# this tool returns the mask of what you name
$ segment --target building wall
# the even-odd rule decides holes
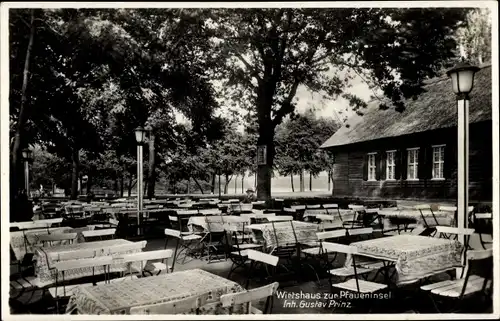
[[[457,193],[457,177],[456,128],[447,129],[368,142],[361,144],[355,144],[335,149],[334,179],[332,192],[333,196],[342,197],[347,197],[395,199],[456,199]],[[470,200],[477,200],[492,201],[492,139],[491,122],[470,125],[469,144],[469,186]],[[380,155],[384,155],[386,151],[396,149],[398,153],[396,168],[396,181],[385,181],[385,164],[382,157],[377,157],[376,161],[378,168],[377,181],[367,181],[367,153],[376,152]],[[445,144],[444,167],[445,180],[432,180],[431,151],[431,146]],[[406,148],[420,147],[419,158],[419,181],[406,181]]]

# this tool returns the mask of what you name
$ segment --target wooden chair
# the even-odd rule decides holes
[[[468,266],[465,278],[460,278],[452,280],[447,280],[422,286],[421,290],[428,293],[434,304],[435,310],[439,313],[447,313],[458,312],[461,306],[464,306],[463,301],[475,297],[489,301],[492,293],[493,279],[492,281],[493,271],[493,249],[486,250],[474,250],[468,252]],[[437,302],[438,298],[442,300],[446,299],[451,300],[451,305],[444,312],[439,306],[442,302]],[[475,265],[481,269],[486,269],[484,277],[472,273],[473,265]]]
[[[252,274],[253,270],[257,264],[261,263],[271,266],[275,268],[277,266],[279,259],[279,257],[269,254],[258,251],[252,249],[248,249],[247,252],[248,259],[251,261],[250,267],[246,284],[245,288],[247,288],[248,289],[250,281],[252,278]],[[267,265],[266,268],[267,270]],[[275,273],[270,273],[273,274]]]
[[[75,269],[84,268],[93,268],[93,277],[95,277],[95,267],[104,267],[104,274],[105,282],[107,282],[109,273],[108,269],[111,264],[113,260],[111,256],[100,256],[102,257],[97,257],[85,259],[78,259],[66,261],[55,262],[54,267],[56,274],[55,287],[48,289],[54,299],[56,300],[56,307],[57,311],[60,311],[59,306],[59,301],[64,298],[69,298],[73,293],[73,289],[77,287],[83,285],[79,284],[70,286],[66,286],[65,273],[66,271]],[[63,287],[62,295],[60,290],[59,286]],[[62,276],[62,280],[59,279],[59,272]]]
[[[86,242],[100,240],[109,239],[113,239],[116,232],[116,227],[111,229],[91,230],[87,231],[83,231],[82,234]]]
[[[172,269],[173,272],[175,264],[179,259],[180,255],[182,253],[184,254],[183,259],[183,264],[185,263],[187,255],[195,249],[194,246],[198,245],[202,238],[200,235],[194,234],[185,234],[183,235],[180,231],[166,228],[164,232],[166,236],[165,247],[166,250],[169,240],[169,236],[177,239],[173,258]]]
[[[219,212],[219,216],[205,216],[206,221],[208,230],[208,235],[203,238],[203,246],[207,249],[208,255],[208,263],[212,263],[215,256],[217,261],[221,261],[218,255],[223,249],[224,260],[227,260],[227,254],[224,250],[225,230],[220,231],[220,226],[223,226],[223,219]]]
[[[343,218],[340,212],[340,209],[338,204],[324,204],[323,203],[322,208],[325,209],[327,215],[329,215],[333,216],[336,214],[337,214],[340,220],[341,223],[342,221],[342,227],[343,225]]]
[[[471,217],[472,221],[470,226],[474,228],[475,232],[478,236],[481,249],[490,249],[493,243],[492,239],[493,233],[493,226],[492,213],[472,213]],[[492,240],[485,240],[486,236],[490,236],[488,237]],[[475,249],[479,249],[479,245],[478,247]]]
[[[344,228],[353,228],[351,229],[364,227],[363,220],[363,215],[365,211],[365,207],[362,205],[357,205],[349,204],[348,206],[351,211],[353,211],[355,216],[353,220],[349,220],[343,221],[343,224]]]
[[[319,204],[315,204],[313,205],[306,205],[306,209],[320,209],[321,207],[321,205]]]
[[[358,267],[356,261],[357,248],[353,246],[333,243],[327,242],[323,242],[323,248],[332,253],[334,252],[341,253],[348,255],[350,254],[352,258],[352,267],[345,268],[345,273],[340,273],[341,269],[334,269],[337,271],[332,275],[337,275],[345,278],[346,276],[354,277],[339,283],[332,283],[331,278],[329,280],[331,288],[335,288],[343,291],[347,291],[359,294],[377,293],[387,289],[387,285],[360,279],[359,280],[359,275],[366,274],[372,270]],[[369,313],[371,310],[371,305],[367,305]]]
[[[274,282],[274,283],[242,292],[227,294],[221,296],[220,299],[223,307],[230,307],[230,314],[232,314],[234,307],[241,304],[246,304],[246,308],[249,314],[271,314],[273,306],[273,299],[276,292],[279,286],[279,282]],[[266,299],[265,307],[263,311],[256,308],[251,305],[253,301],[261,300]]]
[[[225,224],[224,227],[225,231],[226,243],[226,257],[232,261],[232,265],[228,274],[227,278],[230,279],[231,274],[237,269],[245,266],[245,263],[248,262],[248,251],[254,249],[258,249],[262,248],[263,244],[249,243],[241,243],[240,239],[238,236],[244,233],[244,224],[242,230],[238,229],[236,225],[229,224]]]
[[[208,299],[208,296],[195,296],[173,301],[154,304],[142,306],[133,307],[129,310],[131,315],[164,315],[187,314],[199,314],[199,308],[204,305],[205,305]]]
[[[42,245],[43,246],[47,246],[47,245],[51,246],[56,245],[55,242],[56,242],[60,244],[66,243],[64,244],[72,244],[77,238],[77,233],[52,233],[54,234],[49,234],[39,235],[38,238]]]
[[[267,217],[268,221],[271,222],[288,221],[292,221],[294,220],[293,216],[285,215],[278,215],[274,216],[271,216]]]
[[[164,250],[146,251],[129,254],[124,254],[122,255],[118,254],[113,257],[114,261],[119,261],[128,264],[129,274],[132,275],[135,273],[139,273],[143,276],[146,276],[148,274],[152,276],[155,272],[157,276],[163,271],[169,272],[171,270],[171,266],[169,266],[167,260],[173,256],[173,251],[169,249]],[[138,269],[131,265],[135,262],[140,262],[140,268]],[[160,260],[160,262],[148,262],[154,260]]]

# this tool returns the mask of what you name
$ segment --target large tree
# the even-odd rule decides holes
[[[402,100],[419,94],[424,80],[428,77],[432,77],[452,55],[456,44],[451,35],[464,19],[465,9],[438,9],[338,8],[332,9],[292,8],[274,9],[233,9],[207,10],[203,27],[225,59],[219,59],[224,66],[220,70],[227,96],[242,102],[254,111],[258,119],[258,145],[266,146],[267,152],[266,164],[258,165],[258,179],[257,194],[260,199],[269,199],[271,192],[271,180],[275,151],[274,136],[276,127],[283,121],[284,117],[294,112],[297,89],[302,86],[331,98],[342,96],[349,100],[355,110],[364,107],[365,102],[348,92],[349,81],[355,75],[377,85],[401,112],[404,108]]]

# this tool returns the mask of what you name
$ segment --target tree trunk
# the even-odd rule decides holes
[[[132,175],[133,174],[129,173],[128,189],[128,197],[131,197],[131,193],[133,185],[132,184]]]
[[[221,176],[219,173],[218,178],[218,189],[219,199],[221,196]]]
[[[291,173],[290,175],[291,183],[291,187],[293,193],[294,191],[294,184],[293,177],[293,173]]]
[[[331,189],[331,171],[328,171],[328,191],[332,190]]]
[[[235,176],[235,182],[234,180],[235,186],[234,184],[235,188],[235,196],[237,193],[237,179],[238,175]]]
[[[188,177],[187,186],[187,194],[190,194],[190,179],[191,181],[190,177]]]
[[[205,194],[204,193],[203,189],[199,182],[196,178],[193,178],[193,179],[195,183],[198,187],[201,193],[201,194]]]
[[[123,197],[124,193],[124,174],[122,174],[120,180],[120,197]]]
[[[257,185],[257,172],[254,172],[254,189],[256,189]]]
[[[156,173],[155,172],[155,147],[154,145],[155,141],[155,137],[152,131],[150,132],[149,147],[149,164],[148,174],[149,172],[147,187],[147,195],[149,199],[154,198],[155,192]]]
[[[28,119],[29,109],[26,105],[27,99],[27,89],[29,77],[29,68],[31,53],[33,46],[35,32],[34,17],[34,10],[31,10],[30,27],[30,33],[26,53],[23,74],[23,81],[21,91],[21,100],[18,119],[12,148],[10,178],[10,195],[12,200],[17,199],[20,184],[24,178],[21,153],[21,147],[24,143],[24,131],[26,123]],[[10,207],[15,211],[15,205]],[[13,213],[13,217],[17,214]]]
[[[224,194],[228,194],[228,188],[231,180],[232,178],[232,174],[230,178],[229,175],[225,174],[225,179],[224,190]]]
[[[215,194],[216,178],[216,174],[214,173],[212,173],[211,188],[211,194]]]
[[[241,193],[244,194],[244,183],[245,173],[242,174],[241,187]]]
[[[265,164],[258,164],[257,169],[257,199],[267,201],[271,198],[271,182],[273,165],[274,157],[274,130],[271,125],[269,120],[265,126],[259,125],[259,131],[258,146],[264,146],[266,151],[265,160]]]
[[[74,150],[71,157],[72,161],[72,175],[71,192],[70,199],[72,200],[76,200],[78,196],[78,189],[79,169],[79,150],[77,149],[75,150]]]
[[[304,173],[302,169],[299,174],[299,181],[300,187],[299,185],[300,192],[304,192]]]
[[[114,182],[114,189],[115,195],[117,195],[119,191],[119,186],[118,188],[119,184],[118,177],[115,177]]]
[[[87,194],[91,192],[92,188],[92,174],[90,173],[89,172],[87,181],[86,192]]]
[[[78,194],[81,195],[79,194],[83,194],[83,179],[81,175],[80,174],[79,179]]]
[[[312,173],[309,173],[309,190],[312,191],[312,180],[313,176]]]

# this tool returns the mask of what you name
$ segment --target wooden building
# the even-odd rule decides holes
[[[352,197],[364,199],[406,199],[457,200],[457,111],[456,101],[449,78],[444,76],[430,80],[425,85],[425,92],[416,99],[406,101],[406,110],[401,113],[393,109],[381,110],[377,101],[370,102],[364,115],[351,117],[344,126],[325,142],[321,147],[334,153],[335,157],[333,189],[333,197]],[[484,65],[475,77],[474,88],[470,95],[469,131],[469,188],[471,201],[492,201],[492,82],[491,65]]]

